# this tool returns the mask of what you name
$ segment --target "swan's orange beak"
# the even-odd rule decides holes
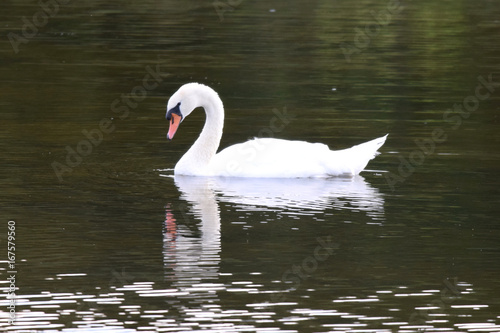
[[[167,133],[167,138],[168,140],[172,140],[175,134],[182,119],[182,117],[181,116],[174,113],[172,113],[171,116],[168,134]]]

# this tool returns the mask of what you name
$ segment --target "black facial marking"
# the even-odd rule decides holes
[[[166,119],[170,121],[171,120],[172,120],[172,125],[174,120],[171,115],[174,114],[175,114],[181,117],[181,121],[183,117],[183,116],[180,110],[180,107],[181,103],[179,102],[176,106],[171,109],[167,111],[166,115]]]

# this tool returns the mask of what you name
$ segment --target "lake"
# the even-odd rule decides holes
[[[492,1],[399,1],[395,0],[258,2],[247,0],[121,2],[117,1],[6,1],[1,14],[0,85],[0,146],[2,150],[1,187],[0,332],[168,332],[191,331],[234,332],[500,332],[500,211],[499,207],[500,3]],[[255,179],[174,176],[173,167],[198,136],[206,115],[197,110],[181,125],[173,141],[167,141],[166,101],[181,85],[188,82],[201,82],[217,90],[225,105],[225,126],[220,148],[261,136],[324,143],[338,150],[389,134],[381,152],[358,177],[321,179]]]

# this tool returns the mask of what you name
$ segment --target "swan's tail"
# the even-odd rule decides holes
[[[368,155],[369,159],[369,161],[381,153],[377,151],[385,142],[388,135],[387,133],[386,135],[364,143],[351,147],[350,149],[354,151],[364,152]]]
[[[347,149],[336,151],[332,151],[332,162],[341,166],[341,174],[355,175],[361,172],[365,168],[369,161],[379,154],[378,150],[385,142],[388,135],[387,133],[385,136],[357,145]]]

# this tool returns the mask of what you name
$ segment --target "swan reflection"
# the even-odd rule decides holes
[[[203,180],[214,190],[220,201],[235,204],[238,209],[243,211],[268,210],[286,214],[293,213],[301,214],[322,213],[327,209],[346,209],[362,211],[373,217],[383,216],[384,210],[384,200],[378,190],[372,187],[360,176],[345,178],[286,178],[282,179],[274,178],[270,179],[260,178],[255,179],[241,178],[226,178],[220,177]],[[189,188],[192,177],[183,177],[175,176],[175,182],[182,192],[184,187]]]
[[[173,274],[176,286],[181,287],[191,286],[195,283],[199,283],[203,280],[216,279],[218,275],[218,265],[220,261],[220,220],[219,209],[213,192],[205,182],[192,182],[189,184],[185,183],[181,189],[182,194],[181,198],[187,201],[191,206],[181,206],[181,216],[175,217],[169,204],[166,208],[164,247],[164,260],[165,264]],[[193,213],[201,222],[192,220]],[[188,210],[192,213],[188,214]]]
[[[179,287],[186,286],[218,278],[221,244],[221,227],[219,203],[224,202],[232,204],[238,211],[256,212],[265,210],[283,214],[307,215],[324,213],[326,209],[362,211],[373,220],[382,221],[384,213],[384,199],[380,192],[366,183],[363,177],[320,179],[271,179],[207,177],[174,176],[174,181],[181,193],[180,199],[187,203],[173,208],[179,216],[175,217],[169,204],[166,209],[164,257],[168,275],[175,280]]]
[[[175,176],[174,181],[180,192],[180,204],[167,204],[166,211],[164,242],[164,262],[166,279],[171,281],[171,286],[176,289],[177,297],[166,302],[192,320],[197,320],[197,316],[202,315],[208,326],[216,322],[217,313],[221,311],[218,292],[226,287],[220,282],[221,246],[221,221],[219,204],[228,203],[235,209],[239,211],[253,212],[265,210],[281,214],[293,214],[298,215],[322,214],[327,210],[351,210],[365,213],[373,220],[383,220],[384,208],[384,201],[381,193],[367,184],[362,177],[322,179],[263,179]]]

